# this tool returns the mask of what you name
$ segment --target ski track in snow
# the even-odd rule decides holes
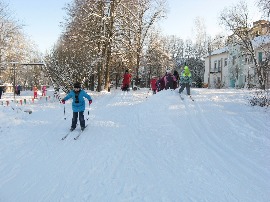
[[[227,120],[228,116],[224,119],[222,115],[220,116],[221,120],[218,120],[219,123],[223,123],[221,128],[216,120],[211,120],[211,117],[207,117],[204,115],[205,113],[198,102],[194,102],[195,104],[189,100],[185,101],[185,106],[188,110],[185,112],[190,116],[188,117],[190,126],[193,130],[194,134],[198,136],[199,141],[204,144],[205,147],[213,157],[212,161],[221,165],[222,170],[216,170],[214,165],[208,167],[209,171],[210,171],[212,176],[220,176],[221,172],[226,172],[228,176],[224,179],[218,179],[221,180],[228,181],[227,177],[230,181],[230,186],[227,186],[229,193],[226,194],[226,200],[229,201],[240,200],[233,192],[237,187],[242,186],[239,182],[246,184],[252,184],[253,181],[260,181],[265,184],[264,176],[269,172],[265,169],[260,169],[260,168],[253,159],[252,161],[246,158],[246,154],[240,154],[229,145],[233,142],[228,141],[224,143],[224,138],[221,137],[226,135],[231,130],[225,130],[224,125],[228,125],[228,128],[233,127],[238,127],[232,131],[239,131],[242,126],[240,126],[234,121]],[[253,186],[253,191],[246,196],[245,201],[249,200],[250,197],[259,193],[260,191],[260,187]],[[194,116],[201,121],[200,125],[196,123],[192,119]],[[260,170],[261,175],[257,175],[257,172],[254,173],[254,167]],[[216,130],[222,133],[217,134]],[[249,179],[246,179],[246,176],[249,176]],[[229,124],[224,124],[229,121]],[[189,101],[190,104],[186,104]],[[233,167],[230,165],[234,165]]]
[[[233,90],[220,90],[192,89],[194,102],[186,95],[182,101],[176,91],[169,90],[160,92],[155,95],[146,89],[136,91],[124,92],[117,90],[113,90],[109,93],[103,92],[99,93],[90,92],[93,99],[93,104],[85,109],[85,119],[89,118],[87,127],[78,140],[73,140],[79,130],[80,126],[63,141],[61,139],[68,131],[72,119],[71,102],[66,102],[66,120],[63,119],[63,106],[55,102],[33,105],[33,114],[20,113],[5,107],[0,108],[0,120],[7,119],[0,128],[0,202],[10,202],[25,201],[29,202],[66,201],[137,201],[141,202],[158,201],[181,201],[188,202],[192,201],[231,202],[237,201],[254,202],[268,202],[270,197],[270,142],[269,133],[270,123],[260,121],[269,118],[269,112],[264,112],[259,108],[253,108],[245,105],[241,91]]]

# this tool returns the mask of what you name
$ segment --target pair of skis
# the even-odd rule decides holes
[[[87,124],[84,129],[84,130],[80,130],[76,137],[74,137],[74,140],[77,140],[79,138],[87,126]],[[65,140],[74,130],[73,131],[69,131],[63,138],[62,136],[62,140]]]
[[[183,100],[184,100],[184,97],[180,94],[182,93],[179,93],[180,99]],[[190,94],[189,97],[193,102],[194,100]]]

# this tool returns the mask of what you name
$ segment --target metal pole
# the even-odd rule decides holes
[[[118,77],[118,73],[116,73],[115,76],[115,89],[117,89],[118,82],[117,81]]]
[[[14,102],[15,100],[15,85],[16,80],[16,76],[15,72],[16,74],[15,69],[16,71],[15,66],[18,62],[10,62],[10,64],[13,64],[13,76],[14,76],[13,80],[13,84],[14,96]]]
[[[208,79],[208,88],[210,88],[210,80],[211,72],[210,74],[211,70],[211,47],[210,46],[212,45],[209,45],[209,66]]]
[[[15,62],[13,65],[13,70],[14,78],[13,82],[14,96],[14,103],[15,101],[15,90],[16,92],[15,85],[15,80],[16,82],[15,75],[16,77],[15,72]]]
[[[209,56],[209,65],[208,80],[208,88],[210,88],[210,77],[211,73],[210,75],[211,67],[211,42],[208,42],[208,46]]]

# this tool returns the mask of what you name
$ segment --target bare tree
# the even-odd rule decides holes
[[[181,38],[174,36],[169,36],[164,38],[166,39],[165,43],[166,48],[167,47],[169,55],[170,55],[171,60],[173,64],[172,68],[175,69],[179,69],[179,65],[183,63],[184,61],[184,50],[185,46],[184,42]]]
[[[130,67],[138,63],[141,57],[144,43],[149,30],[153,24],[161,14],[161,11],[155,12],[156,7],[151,6],[155,0],[145,0],[146,5],[141,1],[113,0],[103,1],[105,0],[75,0],[74,3],[67,6],[67,10],[68,16],[63,24],[64,29],[63,33],[51,54],[47,58],[47,69],[51,76],[55,75],[54,81],[59,79],[57,75],[64,70],[69,72],[60,75],[63,77],[58,85],[62,86],[66,89],[76,80],[82,81],[86,84],[90,82],[91,85],[97,82],[97,90],[101,91],[101,84],[108,90],[111,74],[116,71],[118,75],[124,67]],[[148,7],[143,12],[142,9],[146,6]],[[138,50],[140,56],[138,58]]]
[[[269,17],[270,15],[270,0],[258,0],[257,4],[259,8],[263,11],[266,16]]]
[[[139,71],[141,58],[142,54],[143,46],[150,29],[153,25],[156,22],[165,15],[165,1],[163,0],[158,1],[150,0],[140,0],[142,1],[138,1],[137,13],[136,26],[137,27],[135,39],[136,53],[136,76],[138,79],[139,75]]]
[[[22,32],[23,27],[13,16],[9,9],[8,5],[0,1],[0,66],[0,75],[3,82],[13,83],[14,87],[17,84],[19,84],[25,87],[34,83],[38,85],[42,79],[42,82],[46,82],[46,79],[40,68],[27,68],[19,64],[30,62],[36,62],[40,61],[41,56],[36,49],[36,45]],[[18,65],[11,65],[11,62],[18,62]],[[9,71],[12,69],[14,71]]]
[[[194,22],[195,26],[195,32],[196,36],[195,45],[195,57],[198,58],[202,58],[207,52],[207,40],[206,27],[203,18],[197,17]]]
[[[259,63],[258,59],[255,54],[254,44],[252,42],[253,38],[250,32],[251,24],[252,24],[246,2],[242,1],[237,4],[229,8],[225,8],[222,12],[220,16],[220,21],[222,25],[223,25],[234,34],[229,38],[231,39],[230,43],[238,45],[242,48],[244,52],[248,53],[251,57],[255,67],[257,74],[258,82],[261,89],[265,89],[265,81],[264,72],[266,71],[263,66]]]
[[[173,69],[174,67],[173,60],[173,55],[176,54],[176,50],[175,44],[170,43],[172,44],[169,45],[169,38],[161,36],[157,31],[151,31],[150,33],[149,40],[146,47],[146,52],[144,62],[142,64],[145,68],[141,75],[147,79],[147,83],[148,85],[151,77],[152,76],[161,76],[165,73],[167,68]]]
[[[21,24],[20,26],[13,18],[7,4],[1,1],[0,2],[0,63],[6,62],[7,52],[10,49],[11,45],[10,43],[14,35],[15,36],[21,28]]]

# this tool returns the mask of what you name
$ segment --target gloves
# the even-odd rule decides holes
[[[65,104],[65,100],[63,99],[61,100],[62,104]]]
[[[89,100],[89,105],[92,104],[92,100]]]

